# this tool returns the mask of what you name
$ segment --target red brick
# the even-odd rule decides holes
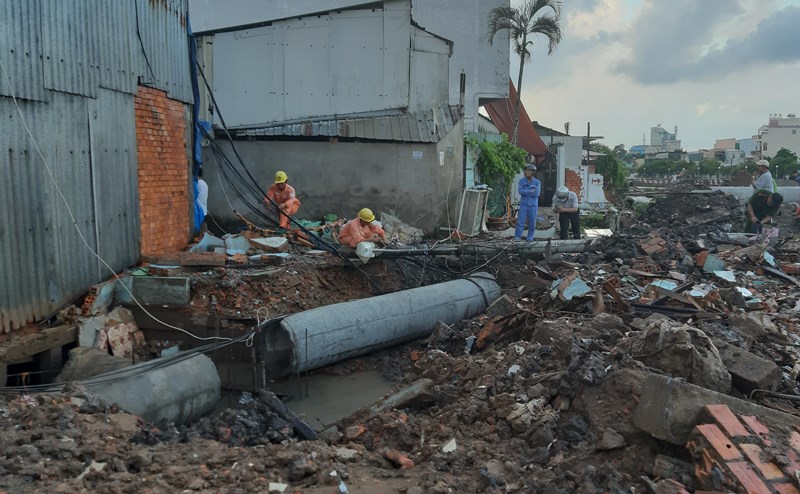
[[[748,462],[731,462],[727,463],[728,467],[748,494],[771,494],[771,491],[767,485],[749,465]]]
[[[797,431],[793,431],[791,432],[790,441],[790,445],[796,452],[800,452],[800,435]]]
[[[772,484],[773,488],[780,494],[800,494],[800,492],[793,484],[786,482],[788,483],[776,483]]]
[[[783,473],[779,467],[773,463],[769,462],[765,462],[762,458],[762,450],[759,446],[751,444],[740,444],[739,446],[746,456],[766,480],[771,481],[784,479],[785,477]]]
[[[734,460],[742,458],[739,450],[734,444],[732,440],[715,424],[704,424],[696,426],[696,430],[708,441],[711,446],[723,460]]]
[[[772,441],[769,440],[770,431],[769,428],[762,423],[754,416],[741,416],[742,421],[760,438],[766,446],[772,446]]]
[[[726,405],[709,405],[704,407],[704,411],[708,415],[730,436],[734,438],[739,437],[751,436],[739,420]]]

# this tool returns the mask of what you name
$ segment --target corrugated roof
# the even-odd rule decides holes
[[[428,111],[412,113],[363,115],[359,116],[340,116],[322,120],[288,123],[284,122],[235,131],[236,138],[259,137],[336,137],[384,141],[435,143],[449,133],[459,118],[457,113],[449,107],[442,107]]]

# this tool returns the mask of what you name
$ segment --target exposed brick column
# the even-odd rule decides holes
[[[186,117],[183,103],[168,99],[165,92],[140,86],[135,97],[139,196],[141,231],[141,255],[150,255],[186,249],[191,233],[190,215],[189,164],[186,143]]]
[[[576,193],[580,199],[581,196],[582,188],[583,187],[582,180],[579,174],[573,170],[569,169],[565,169],[565,186],[571,191]]]

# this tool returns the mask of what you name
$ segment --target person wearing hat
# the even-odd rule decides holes
[[[753,182],[753,188],[757,191],[762,190],[773,193],[777,193],[777,185],[772,176],[769,170],[770,163],[766,160],[761,159],[757,163],[757,174]]]
[[[376,223],[374,214],[369,208],[364,208],[359,211],[358,216],[345,224],[340,230],[338,238],[339,243],[343,246],[355,248],[362,242],[366,241],[375,242],[380,241],[385,243],[387,240],[386,234],[382,228]]]
[[[301,204],[296,195],[295,189],[287,183],[288,177],[284,171],[277,171],[274,177],[274,182],[269,188],[264,202],[268,205],[275,205],[280,216],[279,223],[280,228],[289,229],[291,215],[292,216],[297,213]]]
[[[519,212],[517,223],[515,230],[514,240],[520,240],[527,222],[528,230],[527,241],[533,241],[536,227],[536,221],[538,213],[538,203],[541,187],[541,182],[533,176],[537,167],[532,164],[528,164],[524,170],[524,175],[518,182],[518,192],[520,196]]]
[[[580,239],[581,235],[579,225],[579,216],[578,199],[577,195],[565,186],[561,186],[557,190],[553,198],[552,203],[553,212],[559,213],[560,234],[560,238],[564,240],[568,239],[569,226],[572,225],[572,234],[574,239]]]
[[[778,212],[783,200],[783,196],[778,193],[773,193],[759,189],[750,199],[747,204],[746,223],[746,232],[750,232],[756,234],[760,234],[764,224],[771,223],[774,217]]]

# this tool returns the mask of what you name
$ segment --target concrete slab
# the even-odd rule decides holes
[[[704,406],[716,404],[724,404],[737,414],[758,416],[762,422],[792,426],[800,426],[800,418],[720,393],[687,383],[683,381],[656,374],[647,374],[642,384],[639,404],[634,415],[634,425],[656,438],[681,446],[685,445],[694,426],[698,423]]]
[[[178,277],[152,277],[143,276],[139,277],[130,277],[123,279],[135,298],[143,305],[174,307],[181,307],[188,306],[190,301],[190,278]],[[136,305],[130,293],[122,287],[118,286],[116,294],[118,301],[125,305]]]
[[[774,362],[763,359],[743,349],[714,338],[713,341],[718,350],[723,363],[731,374],[733,385],[744,393],[749,393],[756,389],[762,389],[775,390],[781,381],[781,370]]]

